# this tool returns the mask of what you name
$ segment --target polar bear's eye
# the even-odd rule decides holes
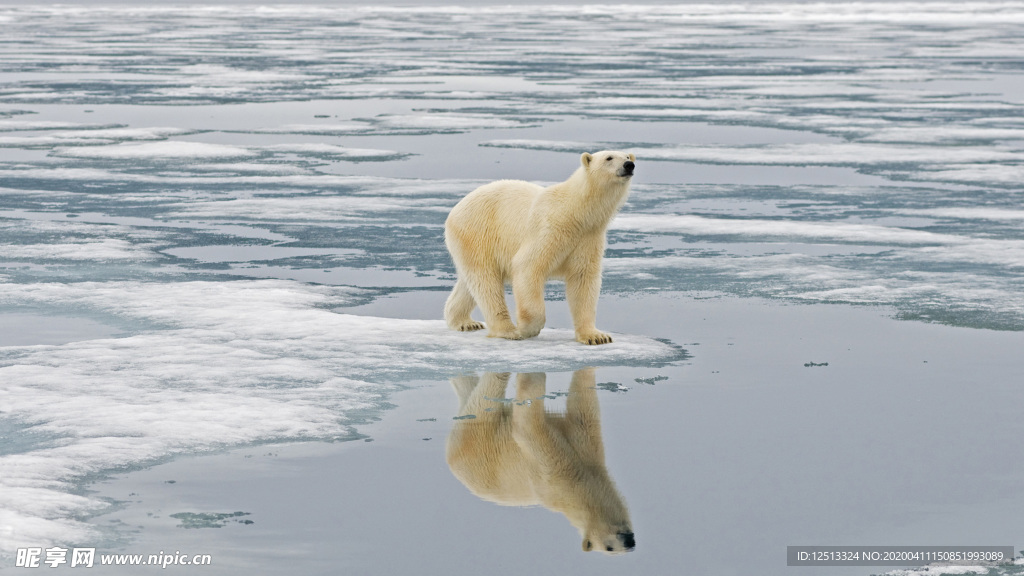
[[[610,161],[614,159],[612,158],[614,157],[610,156],[608,157],[607,157],[606,161]]]

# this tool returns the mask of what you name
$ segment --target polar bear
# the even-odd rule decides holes
[[[516,379],[516,397],[514,402],[503,401],[510,374],[485,373],[482,378],[466,375],[451,380],[460,402],[459,419],[446,440],[446,458],[452,473],[476,496],[501,505],[512,506],[542,505],[565,516],[580,532],[584,552],[597,549],[608,554],[620,554],[635,549],[635,539],[628,510],[606,469],[594,370],[589,368],[574,372],[567,400],[566,414],[546,413],[544,405],[546,375],[542,373],[520,373]]]
[[[501,180],[477,188],[460,201],[452,210],[445,223],[445,242],[457,269],[457,281],[445,305],[444,313],[448,326],[454,330],[471,331],[488,327],[490,337],[521,339],[536,336],[545,324],[544,290],[546,281],[552,278],[564,279],[567,299],[573,319],[576,340],[586,344],[603,344],[613,342],[611,336],[596,329],[596,309],[601,283],[601,264],[605,248],[607,226],[626,200],[635,165],[635,155],[614,151],[581,154],[581,165],[566,181],[546,188],[525,181]],[[505,286],[512,284],[518,323],[513,324],[505,300]],[[484,315],[484,324],[474,321],[469,314],[478,305]]]

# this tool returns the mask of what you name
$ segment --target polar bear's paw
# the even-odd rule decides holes
[[[523,338],[519,333],[515,325],[510,321],[504,320],[488,326],[489,330],[488,337],[493,338],[501,338],[513,340],[519,340]]]
[[[598,345],[612,343],[612,338],[609,334],[594,330],[593,331],[577,332],[576,337],[576,341],[589,345]]]
[[[469,320],[455,326],[454,329],[463,332],[468,332],[481,330],[485,328],[484,324],[476,321]]]
[[[516,339],[527,339],[535,337],[540,333],[542,327],[534,327],[528,326],[524,327],[522,323],[515,333],[517,334]]]

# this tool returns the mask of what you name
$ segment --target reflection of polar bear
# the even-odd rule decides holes
[[[473,419],[460,420],[449,435],[447,443],[447,461],[454,475],[472,492],[480,498],[503,505],[518,506],[542,505],[565,515],[581,533],[584,552],[594,548],[612,554],[633,550],[635,542],[628,510],[605,467],[599,409],[593,369],[583,369],[573,375],[565,414],[546,413],[544,407],[545,373],[518,374],[515,404],[502,401],[510,375],[487,373],[481,378],[466,376],[453,379],[452,384],[460,398],[459,416],[476,415]]]
[[[445,223],[445,241],[457,268],[458,280],[445,306],[445,319],[452,329],[466,331],[482,329],[483,325],[471,319],[470,314],[476,305],[480,307],[490,336],[517,339],[535,337],[545,324],[544,289],[548,278],[564,278],[577,341],[588,344],[610,343],[612,337],[596,329],[596,309],[601,283],[601,263],[605,248],[607,225],[626,200],[634,167],[635,155],[603,150],[594,154],[583,153],[580,166],[567,181],[545,188],[525,181],[503,180],[481,186],[469,194],[454,207]],[[505,283],[512,283],[518,326],[513,324],[505,302]]]

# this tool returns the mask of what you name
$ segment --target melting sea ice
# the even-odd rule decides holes
[[[639,156],[633,196],[610,230],[604,289],[607,294],[666,291],[889,306],[902,318],[997,330],[1024,330],[1024,100],[1024,3],[943,3],[387,8],[343,6],[220,7],[0,7],[0,326],[0,548],[93,541],[100,536],[88,519],[110,505],[79,490],[102,474],[255,441],[357,438],[359,425],[386,410],[388,394],[414,378],[443,378],[463,370],[563,371],[586,365],[647,365],[681,359],[679,347],[647,336],[618,335],[612,347],[575,346],[568,330],[546,330],[538,340],[509,344],[445,330],[438,310],[408,321],[347,314],[346,309],[399,291],[448,289],[454,273],[441,239],[444,217],[459,198],[482,182],[505,177],[557,182],[574,170],[581,150],[625,148]]]

